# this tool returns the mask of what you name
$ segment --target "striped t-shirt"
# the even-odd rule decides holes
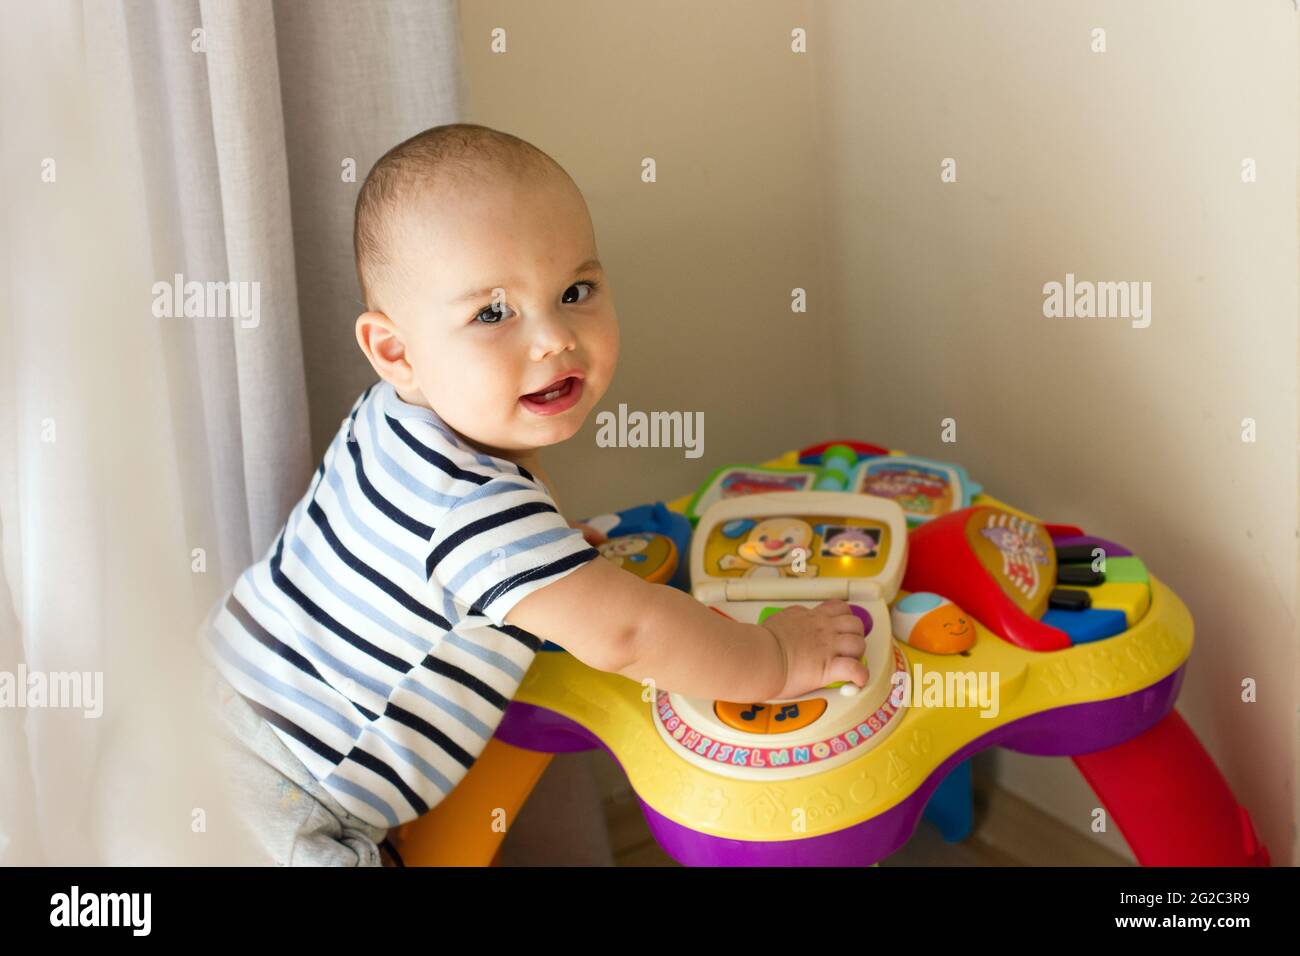
[[[392,827],[414,819],[448,795],[481,753],[541,644],[537,637],[504,621],[518,600],[599,556],[558,512],[545,487],[522,467],[472,448],[431,410],[404,402],[387,382],[376,383],[357,400],[283,529],[264,557],[246,570],[210,616],[204,631],[204,653],[344,808],[376,826]]]

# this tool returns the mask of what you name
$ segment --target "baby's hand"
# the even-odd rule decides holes
[[[592,526],[579,522],[571,522],[570,526],[583,532],[583,535],[588,544],[594,547],[606,542],[608,540],[608,536]]]
[[[775,699],[790,699],[837,681],[847,681],[864,687],[869,673],[861,661],[865,648],[864,625],[844,600],[828,600],[812,608],[794,605],[770,616],[760,625],[775,635],[784,654],[786,683]]]

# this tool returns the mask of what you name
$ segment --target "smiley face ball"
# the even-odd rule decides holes
[[[948,599],[932,592],[914,592],[896,602],[891,611],[893,635],[911,646],[934,654],[957,654],[972,647],[977,639],[973,619]]]

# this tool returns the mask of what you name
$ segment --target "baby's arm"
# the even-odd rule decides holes
[[[521,599],[507,615],[507,622],[560,645],[589,666],[638,680],[652,678],[657,687],[690,696],[748,701],[789,698],[840,679],[863,685],[867,674],[860,660],[865,647],[862,624],[843,601],[829,601],[813,609],[793,607],[769,617],[762,626],[737,622],[712,611],[683,592],[664,585],[648,583],[602,559],[596,559]]]

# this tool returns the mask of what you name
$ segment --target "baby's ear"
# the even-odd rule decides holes
[[[355,324],[355,332],[357,343],[378,375],[383,379],[399,389],[411,389],[415,384],[414,371],[407,358],[405,344],[395,323],[386,314],[376,311],[366,311],[359,316]]]

